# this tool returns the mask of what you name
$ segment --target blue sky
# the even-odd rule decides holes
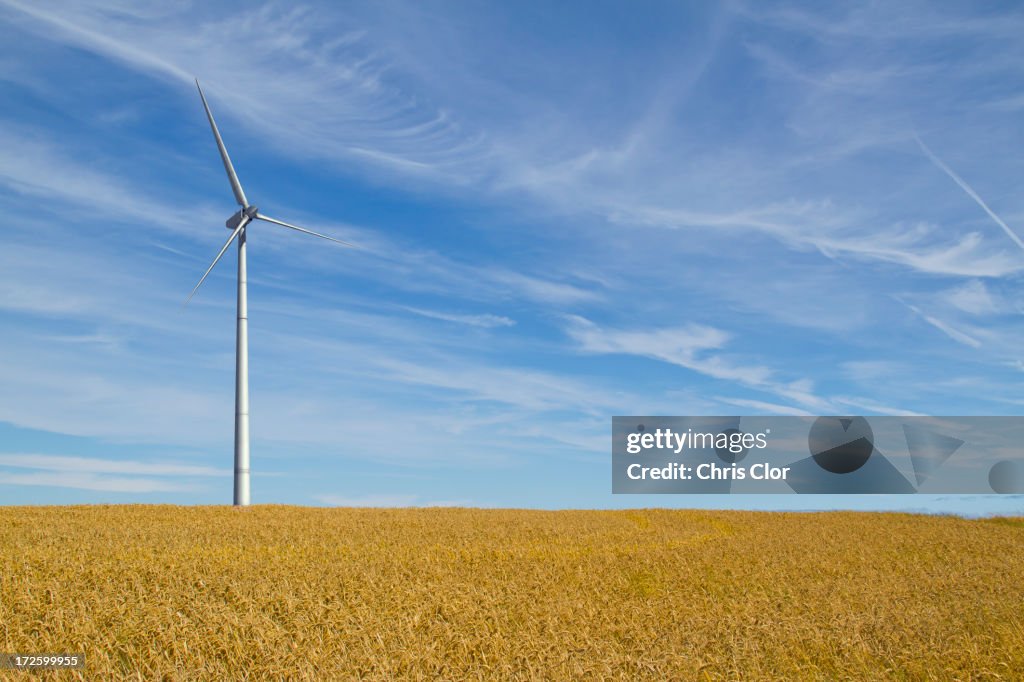
[[[352,241],[354,251],[262,223],[248,233],[253,501],[295,504],[459,504],[526,507],[706,506],[927,508],[933,511],[1022,511],[1022,500],[613,497],[610,492],[610,416],[620,414],[865,414],[1013,415],[1021,412],[1024,200],[1019,189],[1024,170],[1024,11],[993,3],[868,3],[845,7],[751,3],[383,3],[265,4],[25,3],[0,0],[0,212],[0,503],[125,502],[225,503],[230,501],[234,364],[234,251],[227,255],[186,310],[180,305],[228,234],[222,223],[236,209],[192,80],[200,78],[250,201],[271,214]]]

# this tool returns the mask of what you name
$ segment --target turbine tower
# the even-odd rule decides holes
[[[234,169],[203,92],[196,79],[198,90],[235,198],[241,209],[226,220],[226,227],[232,231],[230,236],[184,303],[189,302],[233,241],[238,240],[236,350],[235,420],[234,443],[234,506],[248,506],[250,501],[249,412],[247,305],[246,234],[248,225],[255,220],[260,220],[351,247],[349,243],[270,217],[259,211],[257,207],[249,204]]]

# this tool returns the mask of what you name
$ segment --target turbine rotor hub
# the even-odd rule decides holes
[[[227,219],[225,223],[226,229],[234,231],[245,217],[252,221],[257,218],[258,208],[254,206],[248,206],[245,208],[240,210]]]

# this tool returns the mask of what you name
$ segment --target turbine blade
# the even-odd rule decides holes
[[[234,169],[227,151],[217,127],[210,109],[197,79],[196,84],[200,95],[226,171],[235,197],[238,204],[244,208],[248,206],[248,203]]]
[[[198,290],[209,274],[222,257],[232,242],[251,220],[243,219],[231,234],[229,238],[197,284],[183,304],[183,307],[187,305]]]
[[[294,225],[269,217],[257,211],[256,217],[257,219],[269,222],[304,233],[344,245],[350,247],[355,248],[353,244],[328,236]]]

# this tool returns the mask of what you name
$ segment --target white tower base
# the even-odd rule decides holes
[[[248,369],[246,246],[246,231],[244,227],[238,235],[237,311],[236,346],[235,442],[234,483],[234,506],[249,506],[250,500],[249,406]]]

